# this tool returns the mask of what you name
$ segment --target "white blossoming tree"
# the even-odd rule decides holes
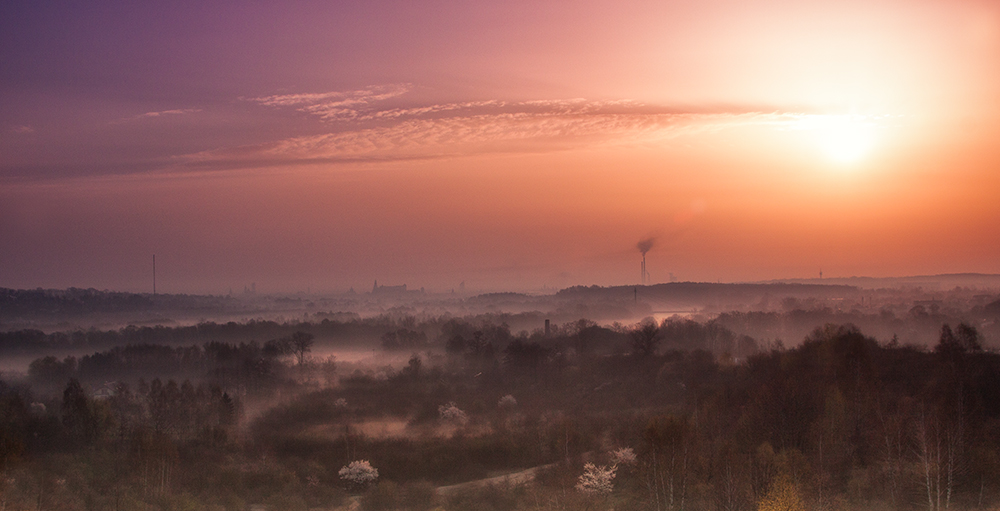
[[[442,421],[449,422],[459,425],[464,425],[469,421],[467,414],[456,406],[455,402],[451,402],[439,406],[439,414]]]
[[[378,469],[371,466],[370,462],[366,460],[356,460],[341,468],[338,473],[341,479],[345,481],[354,488],[361,489],[365,488],[375,482],[378,477]]]
[[[502,409],[507,409],[515,407],[517,404],[517,400],[511,394],[507,394],[500,398],[498,402],[498,407]]]
[[[628,447],[623,447],[610,452],[611,466],[599,466],[592,463],[585,464],[583,473],[579,478],[575,488],[582,493],[594,496],[603,496],[611,493],[613,489],[613,481],[616,476],[619,466],[627,466],[634,465],[637,459],[633,449]]]
[[[574,487],[580,492],[588,495],[601,496],[610,494],[613,489],[613,480],[616,476],[617,466],[613,465],[610,467],[602,466],[598,466],[592,463],[587,463],[584,467],[584,473],[578,478],[578,484]]]
[[[515,399],[513,395],[508,394],[501,398],[497,403],[497,407],[502,408],[514,408],[517,404],[517,399]]]
[[[633,449],[629,447],[626,447],[615,450],[610,453],[612,461],[615,466],[623,465],[627,466],[636,464],[637,459]]]

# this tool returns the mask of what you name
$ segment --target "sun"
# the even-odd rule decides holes
[[[879,131],[875,119],[866,116],[848,115],[808,115],[798,118],[790,128],[806,136],[804,141],[817,149],[830,161],[841,166],[851,166],[860,162],[874,150],[879,138]]]
[[[824,153],[835,162],[843,164],[852,164],[860,161],[871,152],[877,141],[877,134],[874,124],[863,119],[849,116],[826,116],[817,123],[816,132],[817,139]]]
[[[871,119],[864,116],[844,115],[814,115],[802,120],[801,128],[811,133],[813,139],[820,149],[832,162],[843,165],[849,165],[858,163],[871,153],[878,140],[878,132],[875,122]]]

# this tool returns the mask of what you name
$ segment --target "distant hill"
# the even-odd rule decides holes
[[[227,297],[188,295],[156,295],[74,288],[62,289],[16,289],[0,288],[0,318],[43,316],[71,316],[97,314],[131,313],[170,310],[209,310],[220,309],[233,305],[234,299]]]
[[[645,302],[660,310],[680,310],[694,308],[712,310],[723,310],[738,309],[747,304],[760,302],[765,299],[779,299],[789,297],[804,299],[809,298],[823,300],[838,301],[857,296],[861,292],[857,286],[830,283],[818,284],[792,283],[725,283],[677,282],[642,286],[578,286],[564,289],[555,294],[557,298],[569,300],[617,302],[636,301]]]
[[[844,285],[853,286],[864,289],[881,289],[898,288],[909,289],[922,288],[927,291],[952,289],[956,287],[971,288],[977,288],[985,290],[1000,290],[1000,274],[961,273],[951,274],[874,278],[876,277],[859,277],[796,279],[780,279],[763,282],[767,284],[803,284]]]

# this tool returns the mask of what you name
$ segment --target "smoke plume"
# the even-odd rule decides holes
[[[644,255],[654,246],[655,238],[648,238],[642,240],[638,242],[636,246],[639,251]]]

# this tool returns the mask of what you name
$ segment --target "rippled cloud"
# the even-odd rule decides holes
[[[386,85],[350,91],[265,96],[248,100],[270,108],[292,109],[317,116],[323,123],[325,133],[290,137],[261,144],[215,149],[185,156],[186,164],[201,167],[224,167],[431,158],[507,152],[540,152],[570,149],[584,145],[653,141],[750,124],[786,124],[795,122],[799,116],[795,114],[753,111],[683,111],[628,100],[592,101],[577,98],[524,101],[489,100],[418,105],[391,105],[389,100],[400,100],[411,90],[409,85]]]

